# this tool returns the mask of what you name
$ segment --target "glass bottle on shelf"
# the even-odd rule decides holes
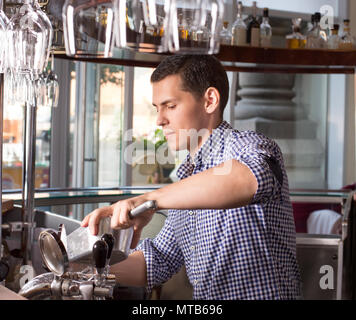
[[[308,32],[307,37],[306,47],[310,49],[321,49],[326,47],[327,38],[326,35],[325,31],[321,29],[320,24],[321,14],[317,11],[314,15],[314,21],[313,28]]]
[[[263,13],[263,18],[262,22],[260,26],[260,43],[261,47],[270,47],[271,45],[272,29],[269,23],[269,12],[268,8],[264,8]]]
[[[293,19],[292,20],[292,30],[293,30],[292,34],[287,35],[286,38],[286,44],[287,48],[291,49],[295,49],[304,48],[305,46],[306,40],[304,36],[300,33],[300,27],[302,20],[301,18],[295,18]]]
[[[260,24],[257,19],[257,2],[253,0],[252,10],[252,14],[250,22],[248,23],[247,30],[247,43],[254,47],[259,47],[260,43]]]
[[[344,50],[348,50],[353,48],[354,40],[350,32],[350,21],[349,19],[345,19],[344,21],[344,25],[343,30],[339,44],[339,48]]]
[[[178,29],[179,37],[182,39],[187,40],[188,38],[188,31],[185,27],[185,20],[183,23],[183,15],[181,12],[178,16]]]
[[[212,35],[208,27],[209,23],[207,23],[203,26],[196,27],[198,26],[195,25],[189,25],[188,29],[189,31],[190,36],[191,34],[190,40],[203,43],[203,42],[208,43]],[[217,38],[219,39],[219,34]]]
[[[220,33],[220,44],[229,45],[231,45],[232,37],[232,35],[228,28],[228,21],[224,21],[223,24],[223,28],[221,32]]]
[[[237,17],[235,21],[232,26],[232,45],[237,45],[242,46],[247,44],[246,39],[247,32],[247,28],[245,23],[242,18],[243,6],[241,1],[238,1],[237,12]]]
[[[313,13],[311,16],[311,20],[312,21],[308,22],[307,28],[307,32],[306,30],[307,34],[314,28],[315,21],[315,17]]]
[[[190,39],[192,36],[192,28],[193,24],[192,23],[192,19],[189,17],[185,17],[187,18],[183,19],[181,30],[181,38],[185,40],[192,40]]]
[[[320,29],[319,30],[319,34],[322,39],[323,39],[322,43],[322,47],[325,48],[327,47],[327,40],[328,36],[327,33],[327,29],[323,29],[320,25],[320,22],[321,16],[319,12],[318,15],[319,13],[318,17],[320,17],[318,24]]]
[[[333,27],[333,29],[331,29],[331,34],[328,39],[327,43],[327,47],[330,49],[338,49],[339,47],[340,42],[340,38],[338,34],[339,30],[339,24],[334,24]]]
[[[314,45],[315,40],[314,39],[314,35],[316,28],[315,16],[314,13],[311,17],[311,25],[307,32],[306,37],[307,41],[306,46],[308,48],[315,48],[315,43]]]

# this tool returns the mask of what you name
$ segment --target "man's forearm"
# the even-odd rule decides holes
[[[256,178],[248,167],[241,163],[235,160],[230,160],[219,166],[210,169],[154,191],[147,195],[148,199],[156,200],[159,209],[223,209],[239,207],[249,204],[257,190],[258,184]]]
[[[147,282],[147,278],[146,263],[142,251],[136,251],[129,255],[127,259],[110,267],[110,273],[115,275],[117,280],[121,285],[128,286],[132,286],[141,287],[146,286]]]

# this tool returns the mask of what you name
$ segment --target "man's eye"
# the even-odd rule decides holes
[[[167,105],[167,108],[171,109],[176,107],[176,105]]]

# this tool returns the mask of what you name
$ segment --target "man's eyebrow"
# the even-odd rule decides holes
[[[159,105],[165,105],[171,102],[173,102],[176,100],[172,98],[173,99],[169,98],[171,99],[164,100],[163,102],[159,103]],[[152,105],[156,107],[158,106],[156,104],[152,102]]]

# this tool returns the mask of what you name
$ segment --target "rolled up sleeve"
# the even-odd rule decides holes
[[[280,193],[283,181],[287,177],[284,177],[280,162],[281,154],[278,146],[274,144],[263,143],[259,143],[251,143],[242,147],[240,146],[232,146],[229,149],[229,158],[234,159],[247,166],[254,175],[258,183],[258,187],[251,202],[251,204],[263,203],[268,201]]]
[[[169,214],[165,222],[165,224],[157,236],[153,239],[148,238],[143,240],[134,251],[142,251],[145,259],[147,271],[147,285],[146,289],[150,292],[152,288],[165,282],[170,279],[173,275],[179,271],[184,262],[183,256],[175,238],[171,221],[171,215]]]

